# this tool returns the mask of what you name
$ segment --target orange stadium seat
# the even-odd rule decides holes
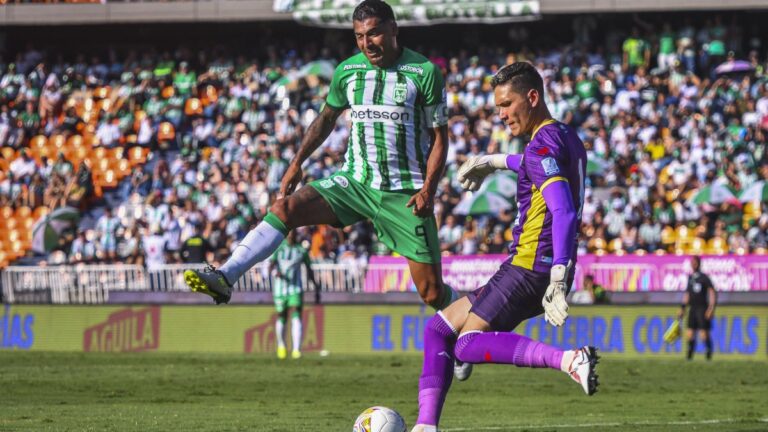
[[[67,138],[63,135],[55,135],[51,136],[48,142],[49,147],[54,155],[65,148],[67,142]]]
[[[707,248],[706,252],[709,254],[720,255],[727,253],[728,247],[726,240],[720,237],[712,237],[707,243]]]
[[[688,254],[699,255],[703,255],[706,248],[706,242],[703,238],[697,237],[690,242],[686,251]]]
[[[9,163],[13,161],[17,156],[17,151],[10,147],[2,147],[2,149],[0,149],[0,154],[2,154],[3,158],[9,162]]]
[[[82,136],[80,135],[71,135],[67,141],[66,147],[67,149],[71,149],[78,148],[84,146],[84,141]]]
[[[96,111],[100,115],[102,111],[107,112],[111,112],[112,107],[113,108],[111,99],[101,99],[95,103],[95,107]]]
[[[607,246],[606,242],[603,238],[599,237],[594,237],[589,241],[588,246],[589,249],[598,250],[605,250]]]
[[[162,122],[158,128],[157,137],[158,141],[172,141],[175,137],[175,130],[173,126],[170,122]]]
[[[175,94],[175,90],[173,86],[167,86],[161,90],[161,96],[165,99],[172,98]]]
[[[120,159],[118,162],[116,170],[118,175],[120,179],[125,178],[125,177],[130,175],[132,170],[131,167],[130,162],[126,159]]]
[[[111,92],[111,88],[108,86],[97,87],[93,92],[93,97],[100,99],[104,99],[109,97]]]
[[[667,226],[662,229],[661,236],[661,241],[665,246],[669,246],[675,243],[677,239],[676,232],[671,226]]]
[[[203,109],[202,103],[199,99],[195,98],[191,98],[186,101],[185,108],[185,113],[187,116],[202,115]]]
[[[125,151],[124,147],[120,146],[112,149],[111,150],[108,154],[109,159],[114,161],[116,162],[124,158]]]
[[[107,188],[115,188],[118,184],[118,176],[116,172],[111,169],[107,169],[103,174],[102,183],[102,187]]]
[[[16,240],[11,243],[9,248],[7,250],[8,254],[14,258],[12,259],[16,259],[25,255],[26,251],[23,244],[20,240]]]
[[[106,148],[102,147],[98,147],[94,149],[93,148],[92,156],[96,158],[97,159],[106,159],[108,150]]]
[[[616,239],[611,240],[608,245],[608,248],[609,252],[616,254],[623,254],[624,252],[622,240],[620,238],[616,238]]]
[[[32,215],[33,219],[38,220],[50,213],[50,209],[48,207],[44,206],[40,206],[35,208]]]
[[[8,239],[11,243],[16,241],[20,241],[21,237],[21,233],[17,226],[13,229],[9,230],[8,235]],[[16,222],[16,219],[12,219],[15,220]]]
[[[30,149],[34,152],[38,152],[48,146],[48,140],[46,136],[42,135],[38,135],[30,138],[29,145]]]
[[[22,218],[31,217],[32,213],[32,211],[29,207],[25,206],[20,207],[15,210],[14,215],[16,218]]]
[[[128,159],[132,166],[146,163],[148,154],[149,154],[149,149],[136,146],[138,147],[133,147],[129,150],[128,155]]]
[[[0,210],[0,216],[3,220],[7,220],[12,218],[14,214],[15,213],[13,208],[9,206],[3,206]]]

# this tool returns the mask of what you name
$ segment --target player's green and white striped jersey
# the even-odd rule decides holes
[[[447,124],[444,81],[441,71],[425,57],[405,47],[400,57],[391,67],[384,69],[372,66],[363,53],[352,56],[340,64],[334,73],[326,103],[333,108],[342,109],[349,108],[352,125],[345,162],[342,169],[356,180],[378,190],[418,189],[422,187],[426,173],[427,158],[431,143],[429,129]]]
[[[307,250],[299,244],[290,245],[286,242],[283,242],[271,257],[281,275],[274,279],[273,292],[273,296],[286,296],[296,294],[302,292],[302,273],[301,268],[302,264],[310,265],[309,256]]]

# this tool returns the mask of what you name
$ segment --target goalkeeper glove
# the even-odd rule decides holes
[[[461,166],[458,171],[458,180],[462,187],[467,190],[472,191],[478,190],[486,176],[500,169],[507,169],[506,160],[507,156],[504,154],[492,154],[494,155],[474,156],[469,157]]]
[[[545,320],[553,326],[561,326],[565,321],[568,315],[568,305],[565,298],[566,292],[566,286],[568,275],[573,264],[569,261],[567,265],[555,265],[551,268],[550,277],[550,283],[548,286],[542,302],[545,313]]]

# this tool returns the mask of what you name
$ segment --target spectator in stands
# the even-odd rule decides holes
[[[14,181],[25,184],[30,182],[33,175],[37,171],[37,166],[34,160],[30,155],[28,149],[22,149],[20,152],[20,157],[10,163],[10,171],[13,175]]]
[[[456,218],[452,213],[446,216],[445,224],[439,229],[438,236],[440,243],[440,248],[443,253],[451,254],[455,254],[457,251],[463,236],[463,228],[456,223]]]
[[[212,252],[213,250],[209,243],[202,234],[202,229],[198,227],[194,236],[188,238],[184,243],[181,250],[181,258],[184,263],[199,263],[206,262],[208,254]]]
[[[86,263],[90,262],[96,258],[97,247],[95,243],[88,239],[86,232],[81,229],[77,232],[77,236],[70,246],[69,262],[74,264],[79,263]]]
[[[117,256],[117,231],[121,228],[119,218],[115,217],[110,207],[106,207],[104,210],[104,214],[99,218],[96,224],[96,229],[99,240],[99,249],[98,251],[100,258],[108,262],[113,262]]]
[[[161,266],[167,262],[166,257],[166,242],[163,236],[162,228],[156,225],[149,228],[149,233],[144,235],[142,241],[142,245],[144,253],[144,260],[145,264],[150,270]]]

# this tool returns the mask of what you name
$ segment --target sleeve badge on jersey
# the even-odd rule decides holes
[[[545,175],[549,176],[560,173],[560,170],[555,159],[551,157],[547,157],[540,162],[544,170]]]

